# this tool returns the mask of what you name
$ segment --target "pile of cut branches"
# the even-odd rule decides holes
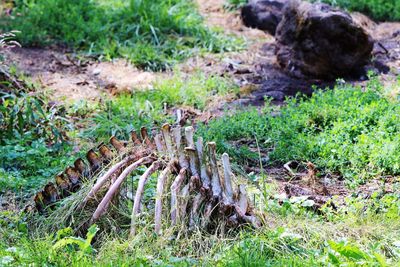
[[[219,167],[216,154],[216,144],[212,142],[207,143],[205,148],[201,137],[194,141],[194,128],[190,126],[183,129],[178,125],[172,128],[168,123],[161,127],[161,132],[154,131],[151,139],[146,128],[141,128],[141,139],[135,131],[131,132],[132,142],[120,141],[114,137],[109,140],[112,147],[102,144],[95,150],[89,150],[86,155],[88,163],[81,159],[77,159],[75,163],[57,176],[54,183],[48,183],[42,191],[37,194],[34,199],[35,204],[26,208],[30,210],[37,210],[40,214],[49,216],[53,213],[57,213],[61,200],[75,196],[81,196],[80,200],[68,207],[70,215],[87,212],[85,218],[80,218],[77,229],[85,229],[90,225],[111,214],[110,207],[127,200],[132,201],[130,231],[130,235],[135,235],[137,231],[137,221],[145,208],[148,213],[151,209],[154,214],[154,230],[158,235],[162,230],[162,221],[168,221],[170,226],[181,224],[188,226],[188,229],[199,228],[206,230],[214,229],[222,223],[230,229],[245,225],[260,227],[260,222],[249,202],[244,184],[238,184],[235,191],[233,183],[234,176],[232,172],[228,154],[224,153],[221,158],[222,171]],[[144,191],[151,176],[158,173],[157,183],[155,193],[155,204],[143,203]],[[130,191],[124,190],[122,186],[129,176],[140,167],[146,168],[140,177],[136,188]]]

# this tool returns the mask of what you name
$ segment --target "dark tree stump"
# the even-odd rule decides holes
[[[373,40],[362,27],[355,23],[350,15],[345,12],[325,4],[314,4],[295,0],[288,2],[285,6],[282,19],[277,28],[275,36],[277,44],[277,48],[276,52],[278,63],[286,70],[296,76],[305,76],[329,79],[351,76],[356,73],[360,73],[363,67],[369,61],[373,47]]]
[[[262,30],[274,35],[277,27],[282,18],[284,5],[287,3],[287,0],[260,0],[256,1],[252,1],[246,5],[242,7],[241,14],[242,20],[245,26]]]

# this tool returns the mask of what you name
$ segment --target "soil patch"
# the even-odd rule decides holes
[[[88,58],[81,58],[65,51],[61,51],[48,48],[44,49],[32,48],[16,48],[5,51],[7,60],[15,65],[18,70],[28,76],[32,77],[33,81],[38,82],[45,87],[53,91],[54,100],[74,101],[83,99],[88,100],[95,100],[100,98],[102,94],[116,94],[121,92],[139,89],[145,89],[151,86],[152,82],[161,74],[143,71],[136,68],[126,61],[121,59],[110,62],[100,62],[94,59]]]

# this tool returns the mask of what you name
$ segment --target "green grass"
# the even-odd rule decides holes
[[[248,3],[248,0],[227,0],[224,6],[227,10],[235,10],[239,9],[243,6]]]
[[[287,105],[279,109],[273,106],[267,105],[263,111],[249,110],[241,112],[212,121],[207,125],[201,126],[199,132],[208,140],[215,140],[218,145],[218,152],[227,151],[243,163],[247,160],[257,162],[258,154],[249,150],[246,146],[233,146],[233,141],[242,139],[257,140],[260,148],[265,151],[269,151],[269,165],[282,164],[292,160],[305,162],[310,161],[314,163],[325,173],[338,173],[347,178],[349,182],[360,182],[370,178],[385,175],[400,175],[400,165],[398,161],[400,157],[400,107],[398,99],[389,99],[382,95],[383,89],[375,79],[365,89],[344,85],[337,85],[335,90],[317,91],[309,100],[300,97],[287,100]],[[271,116],[272,112],[278,112],[278,116]]]
[[[86,242],[86,236],[76,237],[71,229],[65,228],[58,223],[60,231],[51,233],[28,227],[24,217],[8,212],[0,212],[0,261],[4,264],[9,261],[13,266],[34,264],[38,265],[75,266],[89,265],[98,266],[110,265],[125,266],[193,266],[337,266],[395,266],[399,265],[400,249],[399,245],[400,237],[400,197],[398,193],[383,195],[378,191],[369,199],[350,197],[346,199],[346,204],[336,209],[325,207],[319,215],[292,202],[282,205],[272,196],[277,192],[271,191],[259,205],[265,212],[268,223],[258,230],[248,229],[226,235],[214,235],[195,231],[178,237],[171,231],[166,231],[160,236],[153,235],[151,222],[146,226],[133,238],[127,238],[127,233],[119,230],[108,233],[91,231],[96,237],[89,247]]]
[[[323,2],[346,9],[350,11],[356,11],[361,12],[369,16],[373,19],[381,21],[400,21],[400,2],[397,0],[323,0],[320,2]]]
[[[230,79],[222,77],[204,74],[200,72],[194,73],[189,76],[178,72],[171,77],[155,82],[152,89],[144,91],[134,91],[129,94],[120,95],[111,100],[106,101],[95,109],[94,115],[86,119],[86,130],[81,134],[82,138],[93,138],[97,140],[104,141],[113,135],[126,140],[129,140],[129,133],[132,129],[138,130],[143,126],[151,127],[160,126],[167,122],[174,123],[175,118],[175,114],[169,113],[165,114],[164,105],[166,104],[169,109],[176,107],[190,107],[203,111],[211,102],[230,94],[234,94],[238,92],[239,88]]]
[[[311,2],[321,2],[325,3],[345,9],[352,12],[357,11],[365,14],[369,16],[373,19],[381,21],[400,21],[400,2],[397,0],[308,0]],[[249,1],[247,0],[227,0],[225,5],[227,9],[232,10],[239,9]]]
[[[135,0],[125,1],[115,0],[111,1],[89,0],[63,0],[57,1],[47,0],[27,1],[17,1],[17,6],[13,13],[13,17],[3,19],[3,25],[7,28],[22,31],[17,40],[24,46],[44,46],[52,44],[65,45],[92,55],[98,55],[107,60],[118,57],[126,58],[139,67],[155,70],[162,70],[169,68],[177,62],[198,52],[221,52],[239,48],[241,45],[239,40],[225,36],[204,26],[201,16],[197,12],[193,1],[177,0]]]
[[[135,91],[131,93],[117,96],[112,99],[94,103],[82,101],[55,107],[49,107],[47,93],[39,92],[33,87],[32,92],[24,93],[0,93],[0,158],[0,193],[10,190],[17,192],[25,192],[40,188],[62,170],[89,147],[94,144],[108,140],[114,135],[123,140],[129,140],[129,132],[134,129],[139,130],[143,125],[150,129],[168,122],[174,123],[174,113],[164,114],[164,102],[168,108],[183,106],[204,110],[215,98],[222,97],[228,94],[235,94],[239,89],[230,79],[217,76],[208,76],[199,72],[188,76],[181,73],[177,73],[169,78],[155,82],[153,89],[144,91]],[[74,146],[79,147],[79,152],[74,151]]]
[[[68,141],[67,133],[73,127],[67,117],[64,110],[60,107],[49,106],[46,94],[33,85],[24,92],[20,92],[7,83],[7,81],[1,81],[8,89],[0,93],[0,195],[10,190],[16,192],[21,192],[26,193],[30,190],[39,188],[47,182],[48,178],[62,169],[66,164],[71,162],[68,159],[72,152],[71,145]]]

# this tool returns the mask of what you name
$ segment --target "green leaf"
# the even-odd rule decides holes
[[[99,230],[99,227],[95,224],[93,224],[88,230],[88,232],[86,236],[86,242],[89,246],[91,244],[92,240],[96,234]]]
[[[329,252],[328,255],[329,260],[335,265],[340,265],[340,261],[334,254]]]
[[[379,264],[379,266],[384,267],[388,266],[386,259],[387,258],[383,255],[375,252],[373,254],[375,258],[375,259]]]
[[[360,260],[367,260],[369,259],[368,255],[359,249],[358,247],[347,244],[347,245],[343,243],[337,243],[333,241],[328,241],[329,244],[332,249],[341,255],[349,259]]]
[[[58,231],[57,230],[56,240],[59,240],[66,237],[71,236],[72,236],[73,232],[72,228],[70,227],[66,227],[68,228],[64,228]]]

